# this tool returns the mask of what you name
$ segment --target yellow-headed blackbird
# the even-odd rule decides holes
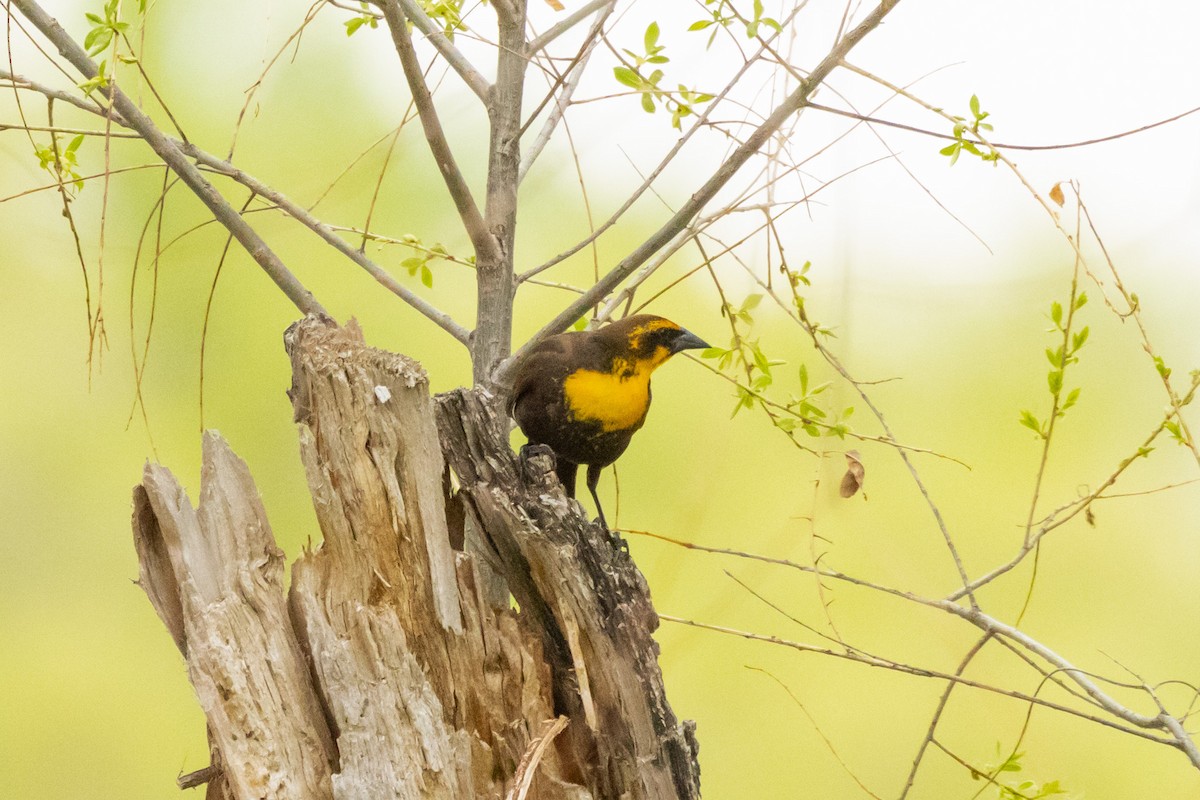
[[[678,351],[709,347],[703,340],[672,322],[653,315],[634,315],[594,331],[565,333],[546,339],[533,350],[515,376],[509,410],[532,445],[546,445],[556,454],[556,472],[569,498],[574,496],[578,465],[588,464],[587,485],[595,501],[601,524],[608,528],[595,490],[602,470],[624,452],[634,433],[643,426],[651,401],[650,374]]]

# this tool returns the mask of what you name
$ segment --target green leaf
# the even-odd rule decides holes
[[[688,27],[687,31],[697,31],[702,30],[714,24],[714,20],[700,20],[693,23]]]
[[[1062,305],[1056,301],[1052,303],[1050,317],[1057,327],[1061,327],[1062,318],[1063,312]]]
[[[1074,306],[1075,310],[1082,308],[1088,301],[1087,297],[1086,292],[1081,292],[1076,299]]]
[[[647,28],[644,35],[644,43],[647,54],[652,53],[655,49],[660,33],[660,29],[657,22],[651,22]]]
[[[974,117],[979,118],[980,116],[980,102],[978,96],[973,94],[970,99],[969,103],[970,109]]]
[[[1049,389],[1051,393],[1056,395],[1061,392],[1063,383],[1063,372],[1060,370],[1053,370],[1049,372],[1047,377]]]
[[[656,109],[654,104],[652,95],[646,93],[641,96],[641,104],[643,109],[648,113],[654,113]]]
[[[1069,392],[1060,409],[1060,412],[1064,412],[1075,405],[1078,400],[1081,390],[1077,387]]]
[[[571,329],[574,331],[580,331],[584,330],[587,326],[588,322],[588,318],[584,316],[580,318],[573,324]]]
[[[802,394],[807,395],[808,393],[808,373],[806,365],[807,364],[801,363],[799,367],[799,374],[800,386]]]
[[[624,66],[618,66],[614,68],[614,75],[619,82],[634,89],[641,89],[644,84],[644,80],[633,70]]]
[[[346,31],[347,36],[351,36],[367,21],[362,17],[357,17],[349,20],[345,21]]]
[[[1041,434],[1041,424],[1033,414],[1027,410],[1022,410],[1020,413],[1020,417],[1019,421],[1021,425],[1030,429],[1036,433]]]
[[[1072,351],[1078,351],[1088,339],[1090,331],[1088,326],[1085,326],[1072,336]]]
[[[113,30],[108,27],[98,27],[92,29],[86,36],[84,42],[84,47],[90,55],[94,55],[106,49],[113,37]]]
[[[770,364],[768,360],[756,344],[752,349],[754,363],[761,372],[770,375]]]
[[[427,264],[423,264],[421,268],[421,282],[428,288],[432,288],[433,284],[433,275]]]

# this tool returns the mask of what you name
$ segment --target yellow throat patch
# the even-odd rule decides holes
[[[583,369],[577,370],[566,377],[563,384],[564,396],[570,416],[577,420],[595,422],[606,432],[629,429],[638,425],[644,417],[648,408],[650,375],[657,366],[665,361],[671,354],[661,346],[653,359],[633,361],[621,359],[614,360],[612,371],[606,372]]]

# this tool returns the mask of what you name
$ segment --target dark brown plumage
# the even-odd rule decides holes
[[[596,491],[601,470],[622,455],[635,432],[642,427],[651,402],[650,375],[655,369],[680,350],[709,347],[703,340],[668,320],[652,315],[634,315],[594,331],[564,333],[547,339],[533,350],[516,374],[509,410],[532,445],[546,445],[556,454],[556,471],[569,497],[574,497],[578,465],[588,464],[587,485],[595,501],[601,523],[607,527]]]

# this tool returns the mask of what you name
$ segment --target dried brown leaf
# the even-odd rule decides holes
[[[1060,183],[1055,184],[1051,189],[1048,197],[1060,207],[1063,207],[1065,200],[1064,194]]]
[[[865,470],[859,452],[855,450],[850,450],[845,453],[847,464],[847,470],[842,479],[840,486],[840,493],[843,498],[849,498],[855,495],[861,488],[865,479]]]

